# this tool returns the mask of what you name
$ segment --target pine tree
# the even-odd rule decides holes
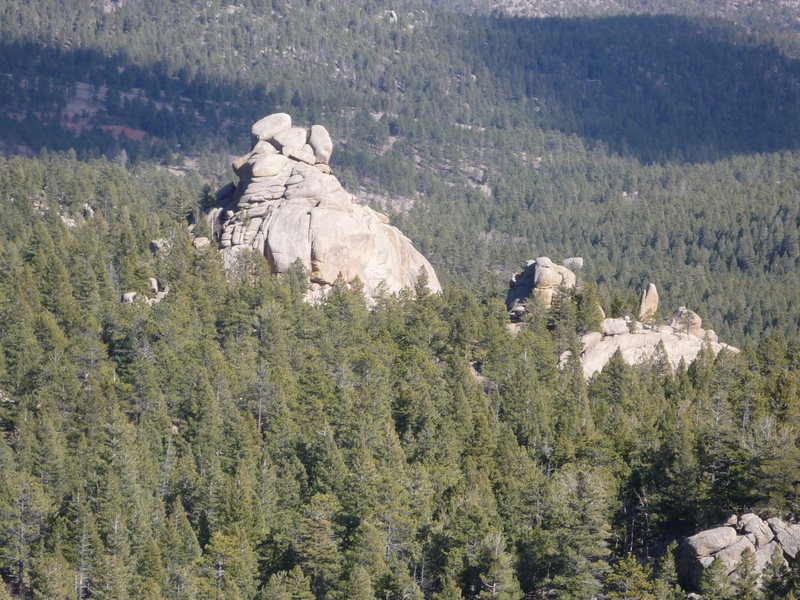
[[[32,597],[36,600],[72,600],[75,596],[73,577],[73,571],[61,552],[59,547],[52,552],[43,552],[35,557],[33,561],[31,578],[32,582]]]
[[[583,334],[593,331],[598,331],[602,317],[602,309],[601,311],[596,285],[589,283],[584,283],[576,294],[576,326],[578,333]]]
[[[482,591],[476,597],[481,600],[517,600],[523,596],[516,577],[510,555],[506,551],[503,536],[497,532],[491,532],[482,540],[480,553],[481,557],[479,577]]]
[[[370,577],[366,569],[360,566],[355,566],[347,576],[343,585],[343,593],[346,598],[353,600],[374,600],[375,596],[375,591]]]
[[[715,559],[711,565],[703,571],[700,581],[700,592],[704,599],[711,600],[728,600],[734,597],[734,590],[727,572],[726,564],[720,559]]]
[[[648,568],[641,566],[633,555],[628,554],[625,558],[614,564],[611,570],[605,577],[603,582],[605,595],[610,600],[656,600],[655,591]]]
[[[758,600],[761,596],[758,587],[758,575],[756,571],[756,561],[754,552],[750,548],[746,548],[741,556],[741,560],[734,571],[736,579],[733,585],[734,591],[733,599],[737,600]]]
[[[258,596],[258,600],[314,600],[314,596],[311,591],[310,585],[310,581],[303,572],[302,568],[298,565],[287,572],[285,571],[276,573],[270,576],[269,580],[259,592]]]
[[[0,465],[3,484],[0,488],[0,555],[4,557],[4,562],[12,576],[18,589],[22,590],[27,584],[36,546],[42,539],[45,532],[45,528],[53,509],[51,502],[38,482],[30,475],[24,472],[15,471],[11,465]]]
[[[233,527],[228,534],[220,531],[213,534],[198,565],[198,586],[201,597],[231,600],[253,600],[257,590],[256,582],[257,562],[256,555],[246,535],[237,527]]]
[[[463,600],[463,595],[460,587],[455,579],[446,574],[441,577],[439,590],[432,595],[432,600]]]
[[[556,475],[548,502],[549,506],[548,523],[552,520],[554,528],[552,533],[557,555],[553,559],[552,584],[557,587],[566,598],[584,598],[599,591],[604,576],[608,569],[607,557],[610,553],[608,546],[610,527],[607,518],[610,496],[608,475],[599,469],[593,469],[587,465],[570,466],[564,468]]]
[[[780,547],[776,547],[762,574],[762,588],[765,600],[775,600],[786,597],[790,590],[789,581],[789,571],[786,565],[786,560]]]
[[[14,600],[9,590],[4,581],[0,578],[0,600]]]
[[[164,554],[164,565],[167,575],[167,581],[165,591],[167,597],[176,600],[182,600],[196,597],[196,578],[194,574],[196,564],[202,553],[195,534],[187,517],[180,499],[176,498],[173,502],[164,530],[164,535],[160,545]]]
[[[27,257],[30,263],[38,285],[44,307],[54,314],[62,328],[69,330],[79,322],[79,310],[73,295],[73,290],[69,273],[59,255],[49,231],[43,223],[39,222],[34,227]]]
[[[296,531],[293,546],[301,560],[303,571],[309,575],[313,592],[318,599],[326,599],[332,597],[341,572],[341,566],[338,555],[340,541],[339,528],[336,519],[341,508],[337,500],[332,496],[325,494],[316,494],[302,508],[296,526]]]
[[[658,562],[655,570],[654,593],[658,600],[683,600],[685,595],[679,586],[675,557],[678,548],[677,543],[673,541],[667,547]]]

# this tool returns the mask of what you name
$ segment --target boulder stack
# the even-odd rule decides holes
[[[539,298],[546,307],[551,307],[552,299],[558,289],[562,287],[566,289],[574,288],[576,283],[576,277],[573,271],[566,267],[555,263],[548,257],[540,257],[532,261],[529,261],[525,269],[511,278],[506,300],[507,306],[512,315],[518,317],[524,312],[524,301],[531,296]],[[569,258],[570,264],[576,265],[579,260],[582,267],[582,259],[576,258]]]
[[[251,151],[233,161],[232,168],[240,180],[238,184],[226,186],[217,194],[221,205],[210,212],[209,221],[226,263],[232,264],[240,250],[254,250],[265,255],[274,273],[283,273],[299,260],[310,275],[310,289],[307,300],[320,300],[340,274],[347,282],[358,278],[363,284],[365,296],[370,303],[381,290],[393,293],[405,288],[413,289],[423,271],[427,274],[428,288],[434,293],[442,290],[431,265],[398,229],[390,225],[386,216],[357,202],[354,196],[343,189],[328,165],[333,149],[332,138],[324,127],[315,124],[310,130],[293,125],[288,113],[276,113],[259,120],[252,127],[253,145]]]

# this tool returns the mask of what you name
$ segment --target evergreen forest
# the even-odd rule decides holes
[[[0,10],[0,600],[364,600],[679,599],[676,545],[681,538],[747,511],[800,520],[800,39],[791,5],[751,14],[720,1],[705,13],[696,2],[620,4],[624,9],[553,11],[549,17],[513,16],[483,2],[343,0],[4,0]],[[231,180],[230,159],[246,150],[251,123],[276,110],[290,113],[298,124],[324,123],[334,137],[333,170],[348,190],[387,214],[434,266],[446,291],[430,295],[423,280],[409,293],[379,296],[369,309],[357,282],[338,281],[325,303],[303,303],[308,278],[301,266],[278,278],[261,255],[245,254],[227,271],[215,249],[193,249],[186,225],[202,230],[217,189]],[[666,311],[688,305],[741,353],[706,353],[673,371],[664,355],[632,368],[619,355],[587,382],[576,359],[557,364],[600,319],[635,312],[643,284],[656,282]],[[517,335],[510,335],[504,298],[509,276],[542,255],[585,258],[577,290],[561,292],[548,310],[532,302]],[[800,595],[800,567],[771,563],[759,590],[745,560],[734,582],[708,568],[702,597],[770,600]],[[170,287],[163,303],[120,302],[123,291],[150,297],[149,277]],[[166,239],[168,252],[151,252],[153,239]]]

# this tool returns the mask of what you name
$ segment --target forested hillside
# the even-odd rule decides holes
[[[486,278],[467,289],[451,285],[442,296],[383,297],[370,312],[359,290],[339,285],[323,305],[305,305],[303,272],[277,279],[262,256],[246,255],[226,278],[218,252],[191,248],[182,213],[198,210],[208,197],[194,182],[141,165],[132,171],[102,160],[85,163],[62,155],[0,161],[0,190],[4,211],[0,257],[0,549],[1,598],[183,599],[519,599],[524,594],[583,599],[603,590],[614,599],[633,581],[644,598],[678,598],[671,541],[743,508],[791,517],[797,515],[799,346],[777,334],[738,355],[705,356],[673,375],[660,358],[635,370],[616,358],[587,385],[576,362],[559,371],[554,359],[597,319],[591,287],[560,297],[549,312],[533,309],[517,337],[508,335],[506,310]],[[148,277],[157,277],[170,294],[157,305],[118,302],[122,290],[145,291]],[[780,571],[770,582],[770,598],[783,598],[798,583]],[[171,251],[153,256],[148,243],[156,235],[170,241]],[[628,553],[657,566],[639,566]]]
[[[679,599],[673,541],[748,510],[798,520],[800,344],[800,47],[790,3],[681,2],[680,10],[660,10],[666,3],[595,2],[585,11],[573,2],[535,4],[552,18],[514,17],[479,2],[231,0],[152,2],[142,0],[5,0],[0,7],[0,442],[0,599],[486,600],[620,598],[633,588],[641,599]],[[262,256],[246,255],[227,273],[215,248],[195,250],[185,229],[191,222],[201,234],[217,188],[230,180],[230,157],[244,153],[251,122],[277,110],[328,128],[336,141],[331,163],[344,187],[385,211],[429,259],[445,285],[444,295],[384,297],[369,311],[361,292],[340,282],[322,305],[304,304],[305,275],[300,268],[279,279]],[[664,313],[687,304],[741,354],[708,354],[672,373],[662,355],[634,369],[617,357],[587,383],[576,360],[559,369],[558,358],[598,323],[598,303],[610,315],[633,306],[646,282],[657,283]],[[577,290],[559,295],[549,311],[532,304],[517,336],[510,335],[503,299],[508,276],[541,255],[585,258]],[[775,562],[767,578],[765,600],[800,592],[800,574]],[[752,573],[742,566],[736,590],[707,577],[701,584],[709,598],[754,598]],[[168,294],[153,305],[150,277]],[[120,303],[121,294],[134,291],[142,300]],[[159,254],[148,247],[155,238],[166,240]]]
[[[495,11],[504,14],[527,17],[544,17],[605,16],[623,14],[671,14],[689,16],[706,16],[721,17],[734,22],[746,25],[781,30],[797,30],[800,26],[800,7],[792,0],[778,0],[742,2],[734,0],[683,0],[679,2],[672,0],[430,0],[434,5],[468,11],[488,12]]]
[[[764,30],[745,30],[721,21],[645,15],[563,19],[505,19],[443,11],[435,6],[377,1],[334,4],[328,2],[178,3],[107,2],[11,2],[0,6],[1,132],[6,153],[74,149],[81,158],[103,155],[125,164],[153,160],[224,183],[228,156],[239,153],[250,123],[274,110],[287,110],[300,121],[324,123],[338,141],[333,163],[346,187],[390,211],[446,280],[466,282],[489,269],[500,282],[535,255],[586,256],[589,280],[598,281],[604,302],[636,292],[646,280],[657,281],[669,307],[691,304],[732,343],[756,340],[776,326],[794,336],[800,300],[797,273],[797,145],[800,138],[800,68],[786,39]]]

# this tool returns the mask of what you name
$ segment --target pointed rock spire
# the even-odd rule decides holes
[[[645,318],[646,316],[655,314],[658,310],[659,298],[657,289],[654,283],[650,283],[643,292],[641,298],[639,316],[640,319]]]

